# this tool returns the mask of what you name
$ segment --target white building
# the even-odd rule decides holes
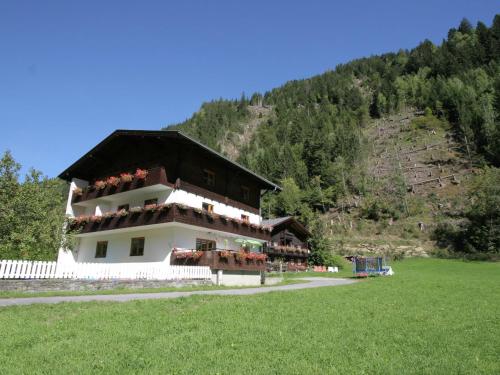
[[[265,191],[279,190],[278,186],[274,184],[177,131],[139,131],[117,130],[59,175],[70,183],[66,213],[69,219],[68,227],[75,237],[73,249],[61,248],[57,264],[71,264],[83,262],[102,263],[130,263],[153,262],[160,264],[208,265],[224,284],[244,284],[260,282],[260,274],[265,268],[265,261],[259,245],[270,240],[270,229],[261,225],[260,198]]]

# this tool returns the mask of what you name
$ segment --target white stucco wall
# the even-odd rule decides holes
[[[221,273],[219,273],[219,279],[216,271],[212,271],[212,282],[217,285],[232,286],[257,286],[261,285],[261,277],[260,272],[243,271],[239,272],[235,271],[224,271]]]
[[[174,248],[195,249],[197,238],[207,239],[216,241],[216,247],[222,249],[238,250],[241,246],[234,240],[238,237],[228,236],[221,233],[204,230],[196,230],[188,228],[178,223],[170,223],[156,229],[137,229],[116,233],[102,232],[98,232],[89,236],[81,237],[75,252],[76,262],[114,263],[131,262],[164,262],[169,263],[171,251]],[[129,256],[130,251],[131,239],[136,237],[144,237],[145,241],[144,256]],[[107,254],[106,258],[95,258],[96,245],[98,241],[108,241]]]
[[[238,237],[229,234],[225,235],[200,228],[200,230],[187,229],[178,223],[169,223],[155,229],[131,228],[117,232],[97,232],[80,238],[74,252],[61,248],[59,252],[58,263],[89,262],[169,262],[169,255],[172,247],[195,249],[196,238],[201,238],[215,240],[217,248],[237,250],[241,246],[233,241]],[[152,188],[138,189],[85,202],[81,204],[71,204],[73,191],[76,187],[85,188],[88,182],[74,178],[70,186],[66,211],[67,216],[92,215],[100,215],[109,211],[116,211],[119,205],[127,204],[131,207],[138,206],[143,206],[145,200],[157,198],[159,203],[180,203],[191,207],[202,208],[202,203],[208,203],[214,205],[214,213],[240,219],[242,214],[249,216],[250,223],[261,224],[261,216],[256,214],[182,190],[165,189],[153,191],[147,190]],[[144,257],[130,257],[130,240],[134,237],[145,237],[145,246]],[[96,241],[108,241],[107,258],[95,258]]]
[[[169,262],[169,255],[173,245],[172,238],[172,234],[173,228],[162,228],[164,229],[128,231],[123,233],[110,234],[102,231],[98,236],[85,237],[81,237],[77,252],[77,262],[114,263],[139,262]],[[131,239],[136,237],[145,237],[144,256],[130,256]],[[95,258],[96,245],[98,241],[108,241],[107,254],[105,258]]]
[[[259,214],[255,214],[238,208],[191,193],[181,190],[166,190],[151,192],[141,192],[140,188],[132,191],[114,196],[113,195],[97,199],[92,205],[84,207],[80,205],[72,205],[68,203],[67,213],[74,216],[83,215],[101,215],[106,212],[111,211],[116,211],[119,205],[127,204],[131,207],[138,206],[142,207],[145,200],[157,198],[159,204],[166,203],[179,203],[196,208],[202,208],[203,203],[213,204],[215,214],[223,215],[240,219],[242,214],[249,216],[250,223],[261,224],[261,218]]]
[[[242,214],[248,216],[251,223],[257,224],[261,224],[261,217],[257,214],[252,213],[223,203],[206,198],[202,196],[187,192],[183,190],[174,190],[168,198],[166,202],[169,203],[179,203],[194,207],[202,208],[202,203],[208,203],[214,205],[214,212],[217,214],[235,218],[240,219]]]

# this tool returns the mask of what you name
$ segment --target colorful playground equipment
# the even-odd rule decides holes
[[[388,266],[385,261],[385,258],[381,257],[353,257],[353,272],[355,276],[360,277],[365,277],[377,275],[392,276],[394,273],[391,266]]]

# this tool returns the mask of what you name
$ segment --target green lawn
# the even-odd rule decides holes
[[[350,263],[347,268],[339,269],[339,273],[321,272],[292,272],[284,273],[284,278],[288,280],[293,279],[298,279],[306,277],[318,277],[341,278],[353,278],[353,273],[352,266]]]
[[[390,277],[371,278],[353,285],[240,297],[200,296],[172,300],[46,305],[0,308],[0,373],[5,374],[128,374],[136,373],[159,374],[332,374],[412,373],[419,374],[500,374],[500,263],[466,263],[458,261],[415,259],[392,264],[397,275]]]

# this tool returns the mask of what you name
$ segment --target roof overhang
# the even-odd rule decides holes
[[[158,131],[142,130],[116,130],[94,147],[61,173],[58,177],[69,182],[74,178],[82,178],[79,174],[85,164],[101,151],[105,149],[107,145],[121,137],[133,140],[134,138],[141,139],[150,138],[153,140],[157,140],[177,142],[186,142],[206,152],[230,166],[237,169],[243,173],[256,180],[260,183],[264,190],[281,190],[281,187],[259,175],[219,153],[177,130],[162,130]]]
[[[282,221],[278,222],[273,225],[272,224],[273,231],[279,231],[284,228],[289,227],[294,229],[298,232],[302,234],[306,237],[310,237],[312,235],[311,234],[307,228],[293,216],[291,216],[286,218]]]

